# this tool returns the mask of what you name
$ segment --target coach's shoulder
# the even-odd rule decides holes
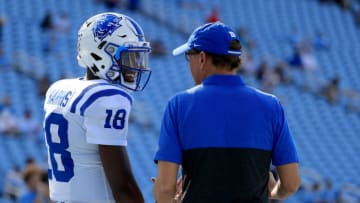
[[[259,106],[265,108],[272,108],[270,109],[276,108],[279,106],[280,102],[278,98],[274,95],[273,94],[262,91],[256,88],[250,87],[250,90],[252,93],[253,100],[251,100]]]
[[[274,95],[270,93],[268,93],[253,87],[249,87],[253,92],[256,96],[266,100],[277,100],[277,97]]]
[[[183,91],[177,93],[171,97],[168,101],[168,103],[170,103],[177,106],[177,105],[182,104],[186,105],[187,103],[191,102],[195,99],[195,95],[202,87],[202,85],[198,85],[196,86]]]

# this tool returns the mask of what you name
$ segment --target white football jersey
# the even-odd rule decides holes
[[[48,153],[50,196],[52,200],[62,202],[84,202],[88,203],[115,202],[101,162],[98,150],[98,144],[107,145],[114,145],[127,146],[127,141],[128,121],[133,99],[127,92],[119,87],[108,83],[104,80],[84,80],[80,78],[74,79],[66,79],[55,82],[47,92],[44,107],[45,114],[44,125],[45,134]]]

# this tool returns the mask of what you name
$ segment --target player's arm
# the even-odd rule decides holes
[[[281,165],[276,167],[278,174],[279,178],[272,190],[270,192],[270,199],[284,199],[286,198],[297,191],[301,183],[301,179],[299,173],[298,164],[296,163],[288,163],[290,164]]]
[[[153,192],[157,203],[170,203],[174,202],[175,193],[176,193],[177,176],[179,165],[175,163],[164,161],[158,161],[158,176],[154,184]]]
[[[143,203],[144,201],[143,197],[136,182],[132,173],[130,164],[126,149],[127,143],[127,137],[128,122],[131,106],[131,101],[123,92],[116,89],[105,90],[115,95],[111,96],[101,97],[101,93],[99,98],[93,98],[92,102],[85,110],[85,107],[82,108],[85,117],[84,124],[86,127],[86,138],[88,143],[98,144],[99,154],[105,173],[107,179],[111,188],[113,196],[116,202],[125,203]]]
[[[132,173],[130,164],[125,145],[123,146],[99,145],[99,150],[100,156],[104,169],[107,178],[109,183],[115,200],[119,203],[143,203],[144,201],[142,194],[138,186]]]

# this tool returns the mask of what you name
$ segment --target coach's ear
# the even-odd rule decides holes
[[[199,65],[200,63],[199,67],[201,71],[205,71],[206,65],[208,61],[208,59],[205,52],[203,51],[201,51],[199,55],[198,61],[199,59]]]

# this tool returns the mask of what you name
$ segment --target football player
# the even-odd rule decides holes
[[[128,16],[116,13],[103,13],[94,16],[85,21],[78,32],[78,53],[77,57],[79,65],[86,69],[86,77],[58,80],[47,90],[44,106],[45,114],[44,127],[48,152],[48,163],[49,167],[48,174],[51,199],[57,202],[75,202],[98,203],[104,202],[141,203],[144,199],[132,173],[126,149],[129,117],[133,99],[129,92],[143,90],[149,80],[151,71],[148,66],[148,55],[151,49],[149,43],[145,41],[144,34],[140,26]]]

